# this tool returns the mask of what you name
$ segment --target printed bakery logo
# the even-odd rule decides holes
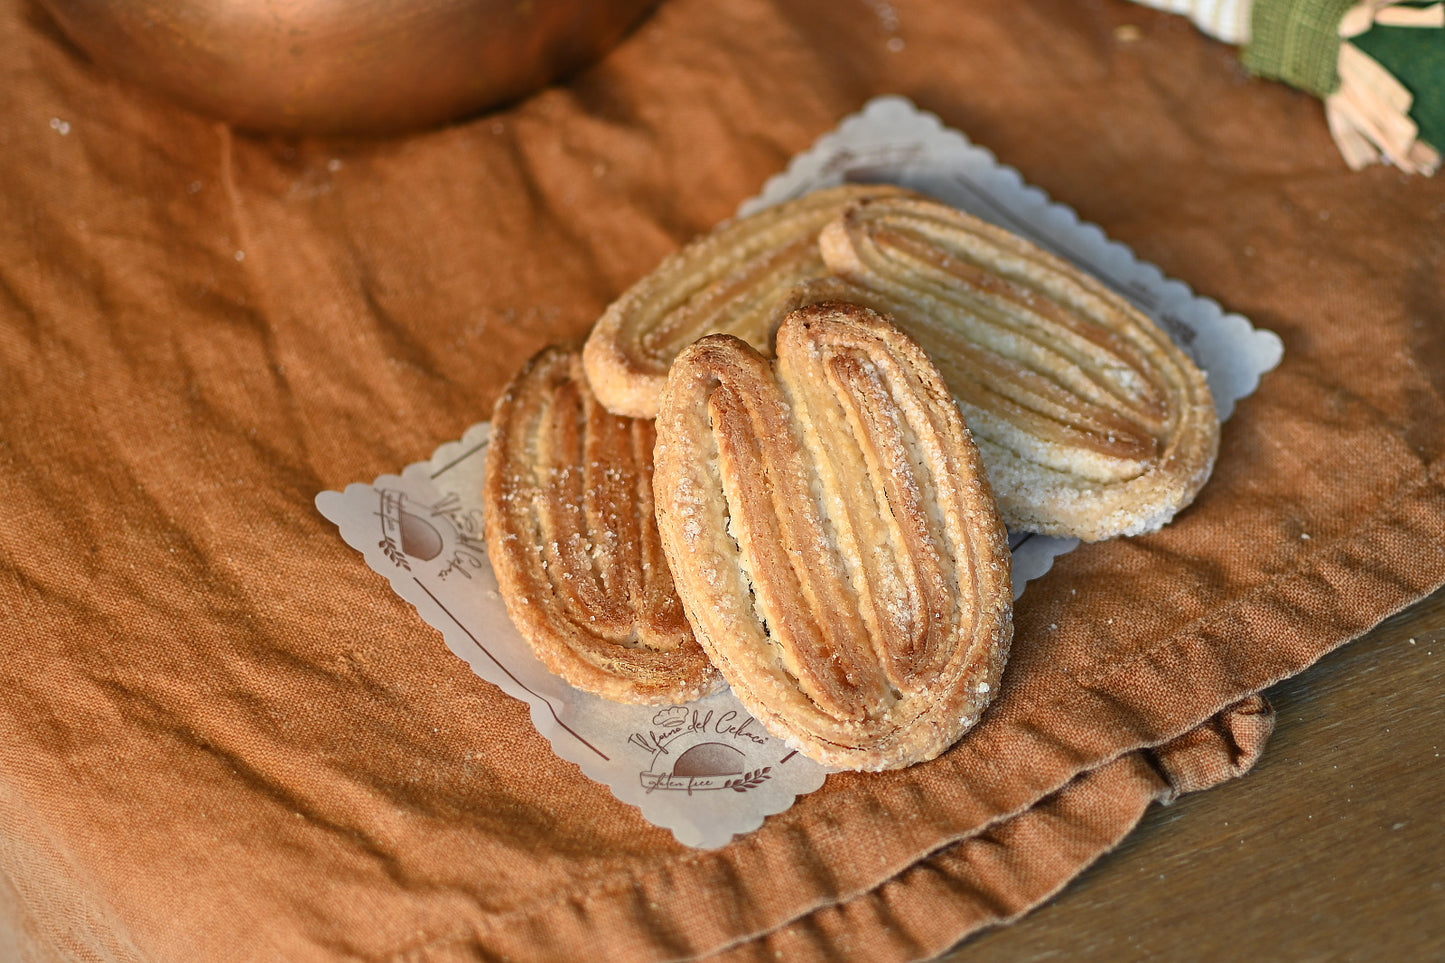
[[[669,706],[657,712],[652,719],[652,727],[645,732],[632,732],[627,742],[649,753],[652,759],[647,770],[640,773],[641,784],[646,791],[680,791],[688,794],[710,790],[728,790],[743,792],[756,788],[772,777],[772,766],[750,767],[751,750],[769,744],[770,738],[750,715],[733,710],[722,711],[693,709],[682,706]]]
[[[381,538],[378,546],[394,566],[409,572],[413,571],[413,563],[435,563],[443,566],[434,573],[444,580],[456,574],[470,579],[475,571],[486,567],[485,546],[482,535],[482,513],[480,509],[467,509],[455,494],[450,494],[430,506],[416,502],[400,489],[378,489],[379,507],[375,515],[379,520]]]

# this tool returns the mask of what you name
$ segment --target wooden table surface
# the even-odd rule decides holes
[[[1444,588],[1267,692],[1277,711],[1277,729],[1253,772],[1212,790],[1183,797],[1171,806],[1154,806],[1122,845],[1090,868],[1050,902],[1014,925],[982,933],[944,957],[953,963],[1004,961],[1250,960],[1445,961],[1445,624]]]

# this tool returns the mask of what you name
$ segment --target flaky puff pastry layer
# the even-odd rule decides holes
[[[721,682],[688,626],[659,538],[653,508],[652,471],[653,423],[609,414],[593,397],[584,378],[579,350],[553,347],[534,357],[502,394],[494,411],[484,487],[485,530],[489,555],[510,617],[547,667],[573,685],[617,702],[681,704],[716,688]]]
[[[817,231],[847,205],[863,198],[906,194],[901,188],[884,185],[846,185],[814,192],[747,217],[726,222],[678,250],[611,304],[595,325],[583,349],[587,376],[598,398],[613,412],[634,417],[654,418],[671,362],[683,348],[709,333],[734,334],[760,351],[769,352],[771,335],[779,317],[779,301],[791,297],[798,283],[827,273],[816,245]]]
[[[886,313],[932,356],[961,406],[986,463],[1005,520],[1016,529],[1095,540],[1156,530],[1191,502],[1211,472],[1218,446],[1219,422],[1205,377],[1163,330],[1102,283],[1021,238],[943,204],[916,196],[860,200],[821,230],[818,243],[829,271],[851,283],[830,279],[806,286],[800,302],[846,298]]]
[[[937,756],[974,725],[997,689],[1012,635],[1012,598],[1008,544],[979,455],[937,371],[916,344],[873,312],[850,304],[822,304],[790,314],[778,330],[774,363],[731,335],[708,336],[682,352],[673,366],[659,408],[655,482],[659,527],[681,598],[700,642],[742,702],[769,730],[817,761],[840,768],[873,770],[902,767]]]

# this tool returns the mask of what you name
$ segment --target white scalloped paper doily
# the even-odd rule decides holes
[[[572,687],[546,669],[512,625],[486,555],[480,498],[490,424],[474,425],[460,440],[442,445],[430,461],[413,464],[401,474],[318,494],[316,504],[372,569],[388,578],[394,591],[416,607],[424,621],[441,632],[450,650],[484,679],[529,705],[531,721],[560,757],[578,765],[589,778],[608,786],[617,798],[639,808],[646,820],[670,830],[685,845],[711,849],[759,826],[766,816],[789,808],[797,796],[820,788],[827,771],[767,733],[727,689],[683,706],[649,707],[614,703]]]
[[[571,687],[544,668],[512,625],[499,595],[482,536],[481,488],[489,428],[484,422],[401,473],[317,495],[317,507],[364,557],[478,675],[529,706],[532,723],[558,753],[689,847],[718,848],[822,785],[828,771],[767,734],[727,690],[683,706],[645,707],[615,704]],[[1280,339],[1171,280],[1021,179],[1017,173],[901,97],[875,99],[794,161],[739,211],[743,214],[845,180],[894,182],[915,188],[1021,234],[1097,275],[1157,319],[1207,371],[1222,419],[1282,357]],[[1012,538],[1016,597],[1078,541],[1025,535]]]

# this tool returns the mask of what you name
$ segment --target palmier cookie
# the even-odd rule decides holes
[[[801,300],[845,297],[889,314],[934,360],[960,404],[985,461],[1005,521],[1016,529],[1095,540],[1156,530],[1191,502],[1210,474],[1218,447],[1219,422],[1205,376],[1162,329],[1102,283],[1021,238],[938,202],[916,197],[889,197],[857,202],[822,230],[819,243],[828,269],[858,287],[823,281]]]
[[[937,756],[974,725],[997,689],[1012,635],[1010,553],[984,470],[966,427],[933,365],[912,341],[871,311],[850,304],[822,304],[791,314],[778,329],[775,363],[731,335],[706,337],[682,352],[670,372],[658,419],[655,482],[660,530],[678,589],[700,642],[742,702],[769,730],[821,764],[850,769],[896,769]]]
[[[613,412],[636,417],[654,418],[670,364],[682,349],[706,334],[729,332],[761,351],[769,352],[778,299],[789,295],[797,283],[826,273],[815,242],[819,229],[849,203],[868,197],[904,194],[903,189],[885,185],[847,185],[819,191],[723,224],[675,252],[610,305],[594,327],[583,349],[587,376],[598,398]]]
[[[553,346],[536,355],[505,390],[494,410],[484,489],[485,532],[489,555],[510,617],[547,667],[572,685],[615,701],[638,703],[683,703],[717,687],[719,678],[691,633],[658,538],[652,496],[653,423],[609,414],[592,396],[584,379],[579,350]]]

